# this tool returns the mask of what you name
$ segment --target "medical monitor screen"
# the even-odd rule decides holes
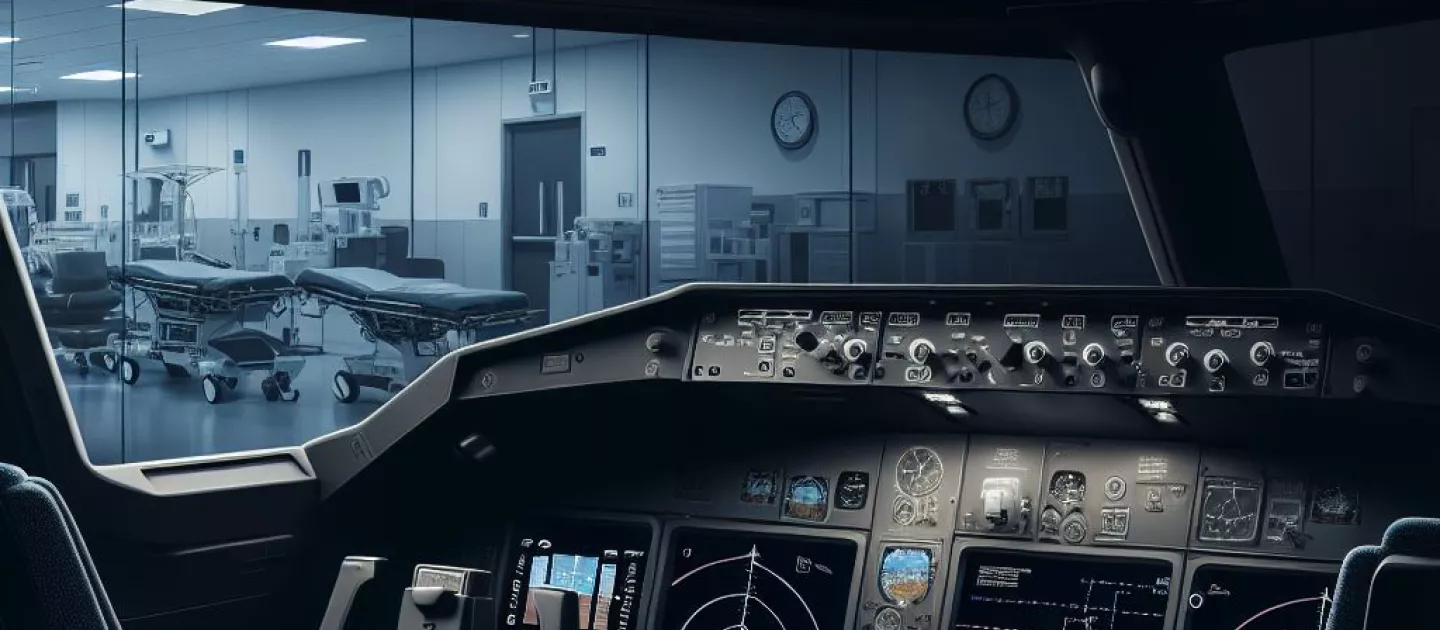
[[[1239,567],[1211,564],[1199,567],[1194,573],[1185,602],[1185,630],[1323,630],[1338,573]]]
[[[850,596],[858,546],[854,540],[725,530],[678,529],[669,547],[659,630],[718,630],[735,627],[750,630],[833,630],[845,627],[852,600]]]
[[[1172,566],[1166,561],[1067,554],[1049,554],[980,550],[968,550],[961,555],[963,571],[957,593],[953,629],[958,630],[989,630],[1000,628],[1011,630],[1164,630],[1170,594]]]
[[[361,203],[361,184],[358,182],[341,182],[333,184],[334,201],[338,204],[357,204]]]
[[[576,591],[579,596],[580,630],[625,630],[637,627],[640,614],[640,598],[646,585],[646,565],[653,532],[648,524],[592,521],[546,520],[543,524],[525,525],[516,528],[510,551],[510,574],[501,608],[500,619],[502,628],[540,628],[531,586],[552,586]]]

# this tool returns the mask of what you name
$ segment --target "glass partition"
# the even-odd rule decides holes
[[[145,5],[99,0],[16,0],[13,41],[0,46],[9,75],[6,159],[14,207],[33,201],[26,251],[63,380],[92,461],[103,464],[295,445],[362,420],[447,352],[471,344],[626,303],[687,282],[910,283],[988,282],[1146,284],[1155,280],[1109,144],[1073,61],[906,53],[745,43],[422,20],[184,1]]]

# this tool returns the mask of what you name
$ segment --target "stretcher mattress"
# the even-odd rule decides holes
[[[296,284],[307,291],[345,297],[359,306],[371,305],[391,309],[398,306],[452,319],[460,318],[483,317],[528,309],[529,301],[526,295],[518,292],[474,289],[438,280],[401,278],[387,272],[368,268],[335,268],[325,269],[311,268],[303,271],[296,277]]]
[[[223,295],[227,294],[272,292],[293,289],[295,285],[285,275],[262,272],[254,272],[231,269],[223,269],[188,261],[139,261],[126,264],[114,269],[114,279],[123,284],[149,285],[193,292],[198,295]]]

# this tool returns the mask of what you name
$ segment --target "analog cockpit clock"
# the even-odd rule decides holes
[[[944,467],[940,456],[933,449],[921,446],[911,448],[903,453],[896,464],[896,477],[898,489],[906,494],[915,497],[922,497],[936,492],[940,487],[944,479]]]

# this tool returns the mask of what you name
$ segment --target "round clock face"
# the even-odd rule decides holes
[[[1018,101],[1014,88],[1007,80],[999,75],[991,74],[980,78],[970,87],[965,100],[965,120],[971,134],[978,139],[992,140],[1003,136],[1011,130],[1018,112]]]
[[[896,465],[897,483],[901,491],[913,497],[925,496],[938,490],[944,480],[944,469],[939,455],[932,449],[925,447],[914,447],[902,454]]]
[[[777,144],[786,149],[798,149],[807,144],[813,136],[816,120],[815,106],[808,96],[801,92],[788,92],[777,101],[772,112],[772,133]]]

